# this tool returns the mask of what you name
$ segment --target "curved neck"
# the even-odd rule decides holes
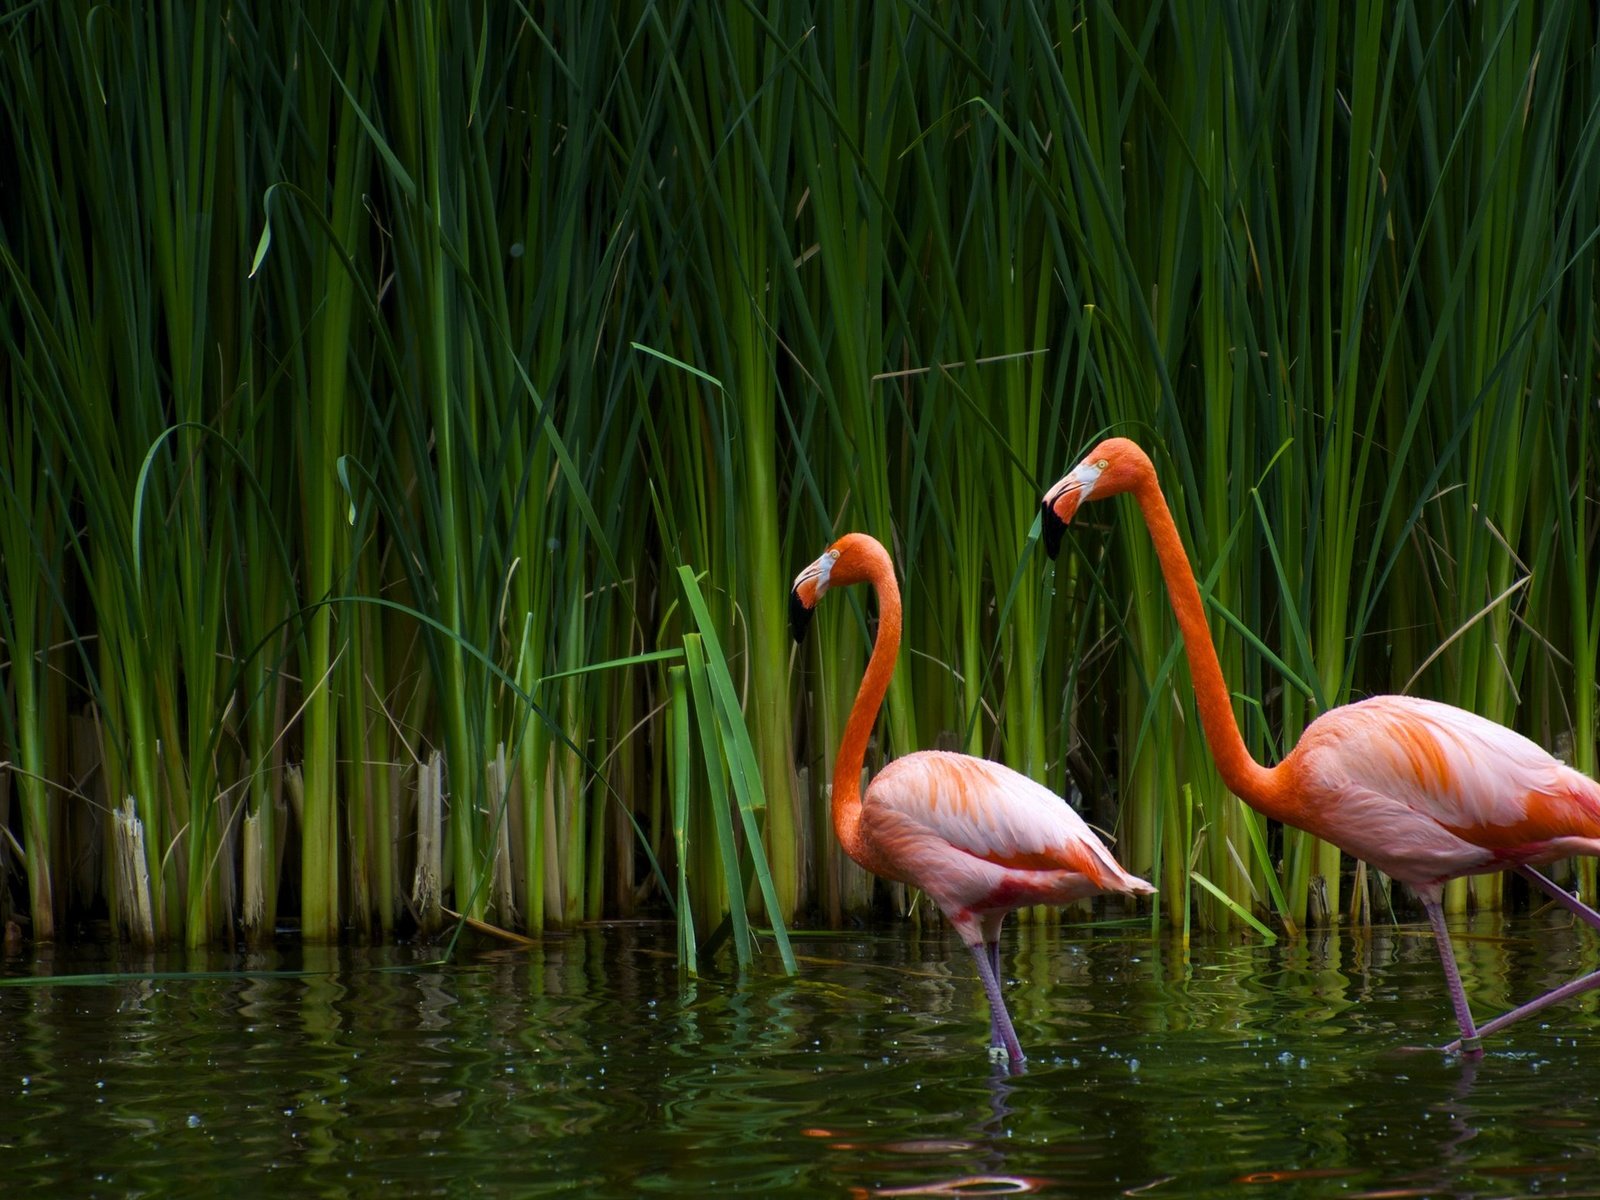
[[[1170,601],[1183,636],[1201,722],[1218,770],[1228,789],[1251,806],[1274,816],[1277,793],[1274,771],[1257,764],[1246,748],[1211,636],[1197,582],[1169,508],[1152,471],[1142,477],[1134,492],[1153,542],[1169,593]]]
[[[865,858],[860,833],[861,797],[860,783],[868,740],[890,683],[898,653],[902,627],[901,598],[891,564],[886,556],[871,563],[866,580],[874,586],[878,605],[878,630],[873,650],[850,713],[835,762],[831,810],[835,834],[846,852],[859,863]]]

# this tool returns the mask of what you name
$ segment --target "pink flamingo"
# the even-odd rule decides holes
[[[1444,883],[1455,877],[1512,869],[1590,925],[1600,929],[1600,916],[1533,868],[1573,854],[1600,855],[1600,784],[1562,764],[1528,739],[1494,722],[1447,704],[1402,696],[1379,696],[1330,710],[1313,721],[1288,756],[1270,769],[1255,762],[1244,744],[1210,635],[1195,577],[1149,458],[1133,441],[1114,437],[1103,442],[1042,497],[1045,549],[1054,558],[1065,526],[1083,502],[1130,492],[1137,500],[1155,547],[1187,651],[1201,723],[1221,777],[1235,795],[1264,815],[1310,832],[1408,885],[1420,897],[1429,917],[1462,1036],[1444,1048],[1481,1055],[1481,1038],[1545,1006],[1600,985],[1600,972],[1581,977],[1483,1025],[1475,1026],[1464,994],[1440,903]]]
[[[831,812],[836,836],[850,858],[877,876],[918,886],[935,902],[973,954],[991,1009],[991,1047],[1003,1048],[1015,1068],[1025,1061],[1001,993],[999,936],[1006,913],[1033,904],[1061,905],[1105,891],[1144,896],[1156,889],[1125,872],[1069,805],[1042,785],[998,763],[959,753],[924,751],[898,758],[879,771],[862,797],[860,783],[868,737],[886,693],[898,653],[902,624],[900,593],[888,553],[877,540],[859,532],[842,536],[794,580],[790,603],[791,632],[801,642],[817,602],[831,587],[868,582],[877,594],[879,617],[877,639],[848,719],[835,762]]]

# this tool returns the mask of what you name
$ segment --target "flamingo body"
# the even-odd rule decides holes
[[[816,604],[830,587],[866,582],[874,586],[879,606],[879,631],[835,759],[832,815],[836,837],[851,859],[881,877],[919,887],[935,902],[972,952],[991,1007],[991,1045],[1003,1048],[1015,1068],[1025,1061],[999,989],[999,938],[1006,913],[1038,902],[1059,905],[1107,891],[1144,896],[1155,888],[1122,870],[1096,836],[1061,797],[1002,764],[962,754],[932,751],[908,754],[884,766],[862,796],[859,785],[869,733],[885,696],[898,652],[901,629],[900,596],[887,550],[868,534],[845,534],[795,578],[790,601],[791,630],[800,641]]]
[[[872,781],[862,802],[861,829],[868,852],[862,865],[884,877],[912,884],[927,892],[968,944],[983,940],[981,922],[1038,903],[1061,905],[1111,890],[1140,896],[1154,889],[1123,870],[1077,814],[1057,794],[1002,764],[958,753],[925,750],[892,761]]]
[[[1539,865],[1576,854],[1600,855],[1600,784],[1569,768],[1517,732],[1458,707],[1423,699],[1388,694],[1332,709],[1313,722],[1279,770],[1285,772],[1283,817],[1421,892],[1435,890],[1452,878],[1525,865]]]
[[[1125,437],[1105,440],[1042,499],[1045,544],[1053,557],[1065,528],[1083,502],[1125,493],[1136,499],[1154,545],[1185,646],[1195,689],[1196,707],[1220,775],[1234,795],[1265,815],[1311,832],[1408,885],[1418,894],[1430,919],[1462,1037],[1450,1047],[1481,1054],[1479,1038],[1550,1004],[1600,986],[1600,970],[1547,993],[1482,1026],[1475,1026],[1459,978],[1440,902],[1443,885],[1453,878],[1510,868],[1598,930],[1600,915],[1537,872],[1536,866],[1575,854],[1600,855],[1600,784],[1564,765],[1521,734],[1455,706],[1403,696],[1379,696],[1330,710],[1312,722],[1290,754],[1273,768],[1257,764],[1246,749],[1210,633],[1195,576],[1148,456]]]

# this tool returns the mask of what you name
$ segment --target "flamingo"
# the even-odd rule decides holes
[[[1195,577],[1149,457],[1130,439],[1112,438],[1103,442],[1041,498],[1045,550],[1054,558],[1064,530],[1082,503],[1130,492],[1138,503],[1154,545],[1183,637],[1204,733],[1221,777],[1232,793],[1265,816],[1308,831],[1407,885],[1420,898],[1430,921],[1462,1038],[1443,1047],[1474,1058],[1482,1053],[1481,1038],[1558,1001],[1600,985],[1600,970],[1555,989],[1479,1027],[1475,1025],[1459,976],[1441,904],[1443,886],[1456,877],[1512,869],[1591,926],[1600,929],[1600,916],[1534,868],[1574,854],[1600,855],[1600,784],[1563,764],[1530,740],[1494,722],[1449,704],[1398,695],[1377,696],[1331,709],[1312,721],[1288,756],[1271,768],[1254,762],[1242,738],[1211,637]]]
[[[934,901],[971,951],[991,1009],[991,1056],[1004,1052],[1014,1070],[1026,1062],[1001,992],[999,936],[1006,913],[1037,903],[1060,905],[1107,891],[1137,896],[1154,893],[1152,885],[1125,872],[1068,803],[1045,787],[1000,763],[958,753],[925,750],[894,759],[873,778],[863,798],[860,783],[868,737],[888,688],[898,654],[902,625],[900,594],[888,552],[875,538],[863,533],[847,533],[795,578],[790,597],[790,625],[796,643],[802,641],[816,604],[831,587],[867,582],[875,589],[879,612],[877,637],[835,759],[831,808],[834,831],[843,849],[856,862],[877,876],[919,887]]]

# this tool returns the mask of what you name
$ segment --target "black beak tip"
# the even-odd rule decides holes
[[[1046,552],[1053,561],[1058,555],[1066,525],[1056,513],[1048,501],[1043,501],[1041,505],[1041,520],[1043,541]]]
[[[789,610],[789,625],[792,638],[797,643],[803,643],[813,615],[813,609],[805,604],[796,590],[792,590],[790,595]]]

